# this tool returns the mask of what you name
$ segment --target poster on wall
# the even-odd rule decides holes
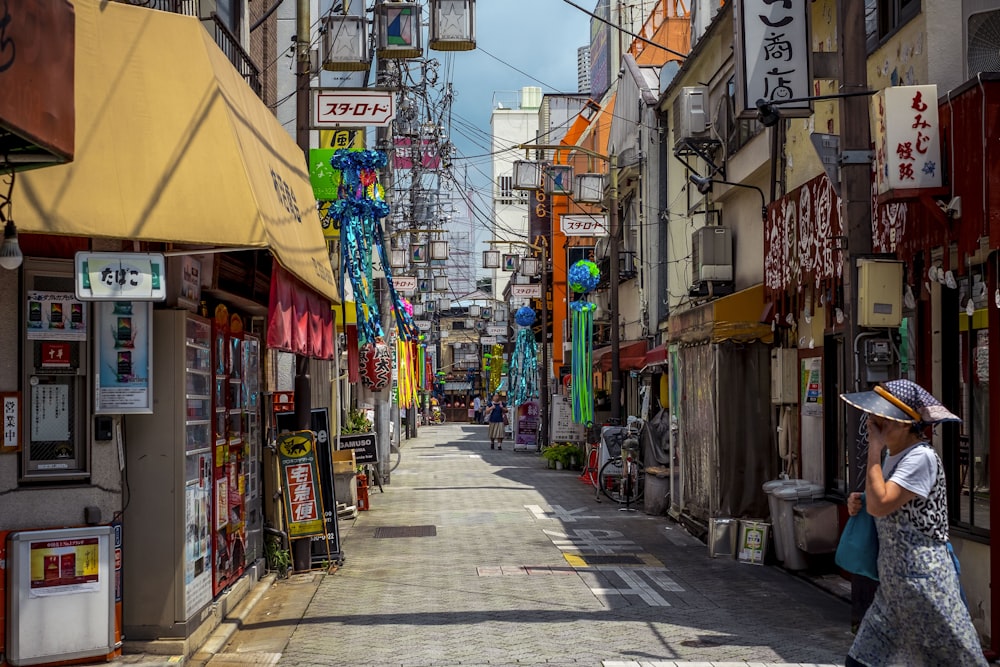
[[[801,360],[801,390],[802,394],[801,411],[802,416],[823,417],[823,399],[821,377],[822,357],[813,357]]]
[[[27,291],[26,337],[30,340],[87,340],[87,318],[85,305],[76,299],[72,293],[37,291]]]
[[[538,447],[537,439],[540,411],[538,400],[530,400],[517,406],[514,414],[515,434],[514,451],[537,451]]]
[[[95,392],[95,414],[152,414],[152,306],[151,302],[110,301],[95,303]]]
[[[100,539],[96,537],[74,539],[30,542],[30,597],[37,597],[73,594],[83,592],[95,592],[100,590]]]
[[[552,394],[550,401],[550,435],[549,442],[582,442],[586,439],[583,425],[573,422],[572,415],[572,405],[569,396],[561,394]]]

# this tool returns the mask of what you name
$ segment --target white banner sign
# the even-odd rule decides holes
[[[734,4],[734,28],[737,47],[737,113],[739,118],[755,118],[757,113],[756,101],[760,99],[777,103],[787,100],[805,98],[812,95],[811,52],[809,37],[809,1],[737,0]],[[777,109],[785,117],[803,117],[811,114],[811,101],[804,101],[778,105]]]
[[[528,284],[526,285],[511,285],[511,296],[517,298],[541,298],[541,284]]]
[[[942,187],[940,143],[940,131],[937,102],[937,85],[932,85],[898,86],[887,88],[877,94],[874,99],[876,163],[877,167],[876,178],[879,194],[896,189],[904,190]]]
[[[318,129],[341,127],[359,127],[368,126],[385,127],[389,125],[395,114],[393,93],[389,91],[368,89],[363,90],[351,89],[320,89],[313,89],[312,120],[311,128]]]
[[[490,325],[486,327],[485,334],[492,336],[502,336],[507,334],[507,327],[502,325]]]
[[[136,301],[163,301],[166,297],[165,257],[159,253],[107,253],[77,252],[75,258],[75,289],[78,300],[114,301],[121,300]]]
[[[580,215],[564,215],[560,217],[560,228],[563,234],[567,236],[583,236],[587,237],[596,236],[608,236],[608,227],[605,216],[601,215]]]
[[[415,320],[414,323],[417,328],[423,331],[430,330],[432,325],[431,321],[427,320]]]
[[[417,278],[409,276],[393,276],[393,283],[397,291],[403,294],[411,294],[416,292],[417,286]]]
[[[498,342],[496,336],[484,336],[480,338],[480,345],[494,345]]]

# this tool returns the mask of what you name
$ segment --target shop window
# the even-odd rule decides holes
[[[736,81],[734,75],[726,83],[726,94],[719,107],[719,126],[724,129],[724,134],[726,146],[726,152],[730,155],[735,153],[763,130],[763,126],[757,119],[736,119]]]
[[[21,477],[24,482],[75,480],[88,477],[90,463],[87,377],[92,323],[90,305],[75,300],[72,262],[56,260],[26,260],[24,266],[24,303],[26,309],[22,340],[24,375],[22,379],[25,429],[21,462]]]
[[[989,474],[990,441],[989,424],[989,382],[988,371],[989,337],[986,299],[968,295],[968,280],[963,280],[960,290],[959,303],[965,306],[958,312],[959,324],[960,397],[961,405],[958,445],[953,455],[957,460],[952,464],[953,478],[948,480],[952,508],[952,520],[956,525],[973,533],[982,533],[989,530],[990,479]],[[974,286],[982,285],[980,274],[973,274]],[[973,314],[970,318],[966,311],[971,299]]]
[[[920,0],[865,0],[865,25],[867,45],[869,52],[873,51],[890,35],[920,12]]]

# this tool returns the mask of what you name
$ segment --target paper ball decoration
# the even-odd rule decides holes
[[[381,391],[387,387],[391,380],[392,359],[390,350],[386,344],[380,340],[373,343],[367,343],[362,346],[360,352],[360,370],[363,383],[374,392]]]
[[[594,262],[587,260],[579,260],[572,265],[568,272],[568,283],[571,290],[577,293],[587,293],[593,290],[597,285],[600,279],[600,270]]]
[[[408,316],[413,317],[414,308],[412,303],[407,300],[408,299],[403,298],[402,301],[403,310],[407,313]]]
[[[523,327],[529,327],[534,323],[536,316],[535,310],[527,306],[522,306],[515,312],[515,320],[517,324]]]

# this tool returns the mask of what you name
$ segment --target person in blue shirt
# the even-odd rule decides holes
[[[486,409],[487,420],[489,424],[489,433],[491,448],[502,449],[502,445],[505,435],[505,420],[507,413],[507,407],[501,400],[500,393],[495,393],[490,404]]]

